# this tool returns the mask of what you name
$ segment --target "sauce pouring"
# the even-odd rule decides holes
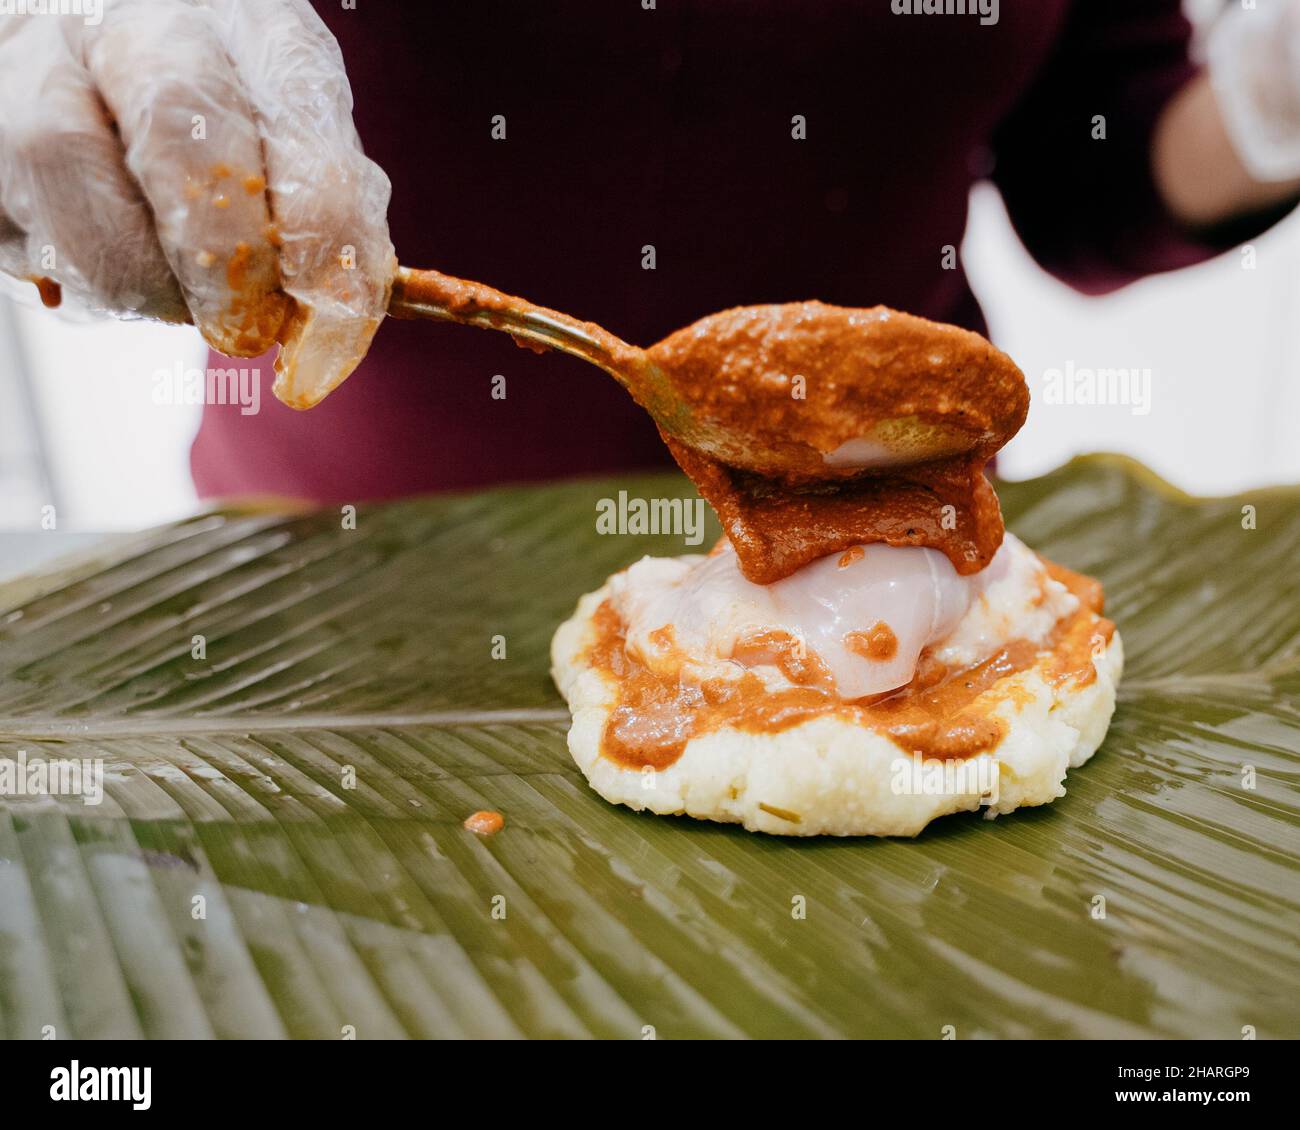
[[[982,471],[988,460],[1024,424],[1029,394],[1016,364],[979,335],[881,307],[857,309],[807,302],[741,307],[707,316],[645,350],[627,343],[601,327],[484,286],[432,271],[399,268],[389,307],[391,317],[440,319],[507,332],[526,348],[559,350],[594,364],[613,376],[653,418],[673,456],[718,513],[748,579],[762,585],[778,581],[814,559],[865,542],[925,546],[944,552],[961,575],[986,567],[1002,541],[1003,527],[997,500]]]

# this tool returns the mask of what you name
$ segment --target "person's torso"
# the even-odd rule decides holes
[[[979,315],[953,251],[962,242],[969,185],[985,170],[988,135],[1047,58],[1069,0],[1002,1],[995,25],[974,14],[895,14],[891,0],[800,3],[778,0],[660,0],[649,10],[637,0],[507,0],[455,8],[369,0],[351,10],[329,1],[316,5],[345,52],[363,144],[394,182],[389,224],[400,261],[462,275],[601,323],[632,342],[646,345],[710,311],[741,304],[814,298],[847,306],[887,305],[979,328]],[[196,476],[207,493],[271,489],[335,500],[642,465],[662,457],[652,426],[609,378],[568,358],[517,352],[507,337],[461,327],[388,323],[362,367],[323,406],[300,416],[270,405],[256,419],[209,408],[195,453]],[[506,377],[506,399],[491,396],[495,375]]]

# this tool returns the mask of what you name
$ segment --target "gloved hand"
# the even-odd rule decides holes
[[[275,393],[294,407],[310,407],[340,383],[363,357],[384,314],[396,262],[385,219],[391,186],[381,168],[364,156],[351,117],[351,93],[338,45],[306,0],[104,0],[102,22],[93,25],[80,16],[3,15],[0,23],[0,270],[22,278],[49,277],[89,306],[120,315],[195,322],[211,346],[228,355],[256,356],[281,340]]]
[[[1300,177],[1300,0],[1261,0],[1251,9],[1233,3],[1210,29],[1207,46],[1210,79],[1224,124],[1235,151],[1252,177],[1261,182],[1287,181]]]

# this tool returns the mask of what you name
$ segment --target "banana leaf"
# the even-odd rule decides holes
[[[564,749],[568,715],[548,676],[548,638],[579,596],[640,555],[688,552],[680,537],[598,535],[594,518],[599,498],[685,496],[690,486],[674,474],[579,482],[359,507],[354,524],[340,510],[211,512],[112,546],[105,556],[0,591],[0,759],[102,758],[107,782],[100,805],[75,796],[0,796],[0,1034],[9,1037],[1009,1037],[1295,1037],[1300,1034],[1300,805],[1300,490],[1266,490],[1226,500],[1192,500],[1126,459],[1093,455],[1037,480],[999,487],[1010,528],[1049,557],[1102,578],[1129,660],[1108,740],[1055,804],[987,822],[973,814],[945,818],[914,840],[791,840],[611,807],[589,790]],[[505,829],[485,838],[461,825],[478,808],[502,812]]]

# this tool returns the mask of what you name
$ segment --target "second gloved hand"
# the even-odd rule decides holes
[[[1256,180],[1266,183],[1292,180],[1300,176],[1300,0],[1260,0],[1259,5],[1228,7],[1209,31],[1207,50],[1210,77],[1226,130],[1243,165]]]

